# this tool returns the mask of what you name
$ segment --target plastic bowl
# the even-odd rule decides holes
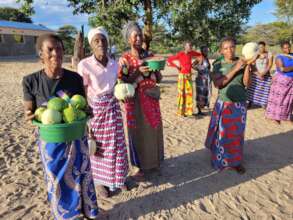
[[[49,125],[45,125],[35,120],[33,120],[33,124],[38,126],[39,127],[39,131],[40,139],[47,142],[52,143],[58,143],[69,142],[78,139],[82,138],[85,134],[85,129],[87,121],[87,119],[83,119],[85,120],[76,121],[72,123],[55,124]]]
[[[160,60],[154,60],[150,59],[145,61],[147,66],[153,71],[157,71],[162,70],[165,68],[166,61],[164,59]]]

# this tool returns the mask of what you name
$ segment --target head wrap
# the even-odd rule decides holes
[[[88,33],[88,41],[90,45],[91,43],[91,41],[93,37],[97,34],[101,34],[104,35],[108,43],[109,43],[109,39],[107,31],[102,27],[101,26],[96,28],[91,29]]]
[[[141,29],[137,23],[132,21],[130,21],[126,24],[125,24],[122,30],[122,34],[124,39],[127,44],[129,39],[129,38],[132,32],[134,31],[141,32]]]

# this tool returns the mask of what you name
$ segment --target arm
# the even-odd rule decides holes
[[[176,69],[180,70],[180,66],[176,65],[174,62],[175,60],[179,60],[180,56],[180,53],[177,54],[172,56],[170,56],[167,60],[167,64],[168,66],[178,68]]]
[[[242,69],[245,62],[244,61],[240,59],[234,67],[227,75],[223,75],[217,72],[217,69],[215,73],[210,75],[214,83],[215,87],[219,89],[223,88],[233,79],[236,74],[237,76],[238,71]]]
[[[283,72],[289,72],[293,71],[293,66],[288,67],[284,67],[282,60],[279,58],[277,58],[276,61],[276,67],[278,68]]]
[[[36,107],[34,99],[34,96],[31,91],[31,86],[30,82],[29,82],[27,77],[24,77],[22,83],[23,91],[24,101],[23,103],[24,107],[25,119],[26,121],[30,121],[33,120],[35,116],[34,113]]]
[[[243,80],[243,84],[244,84],[246,88],[249,87],[250,83],[251,85],[251,65],[249,64],[247,65],[246,66],[244,71]]]

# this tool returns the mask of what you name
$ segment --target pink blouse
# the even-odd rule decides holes
[[[100,63],[95,58],[93,54],[92,56],[86,58],[80,61],[78,65],[78,72],[83,78],[83,82],[86,89],[88,102],[91,107],[95,97],[113,92],[115,84],[117,79],[118,73],[118,63],[114,60],[108,57],[108,62],[106,68]]]

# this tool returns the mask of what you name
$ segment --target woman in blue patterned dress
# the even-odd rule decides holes
[[[98,216],[98,210],[96,196],[91,172],[88,151],[87,140],[85,136],[84,138],[65,143],[49,143],[39,139],[39,149],[44,171],[48,193],[48,199],[50,203],[53,217],[58,220],[77,219],[84,217],[95,220]],[[61,90],[70,95],[76,94],[85,95],[82,79],[78,74],[62,68],[63,48],[63,44],[60,38],[52,34],[47,34],[39,37],[37,43],[38,52],[44,67],[43,69],[32,74],[25,76],[22,83],[24,96],[24,101],[25,115],[27,120],[32,120],[34,116],[33,112],[51,97]]]

